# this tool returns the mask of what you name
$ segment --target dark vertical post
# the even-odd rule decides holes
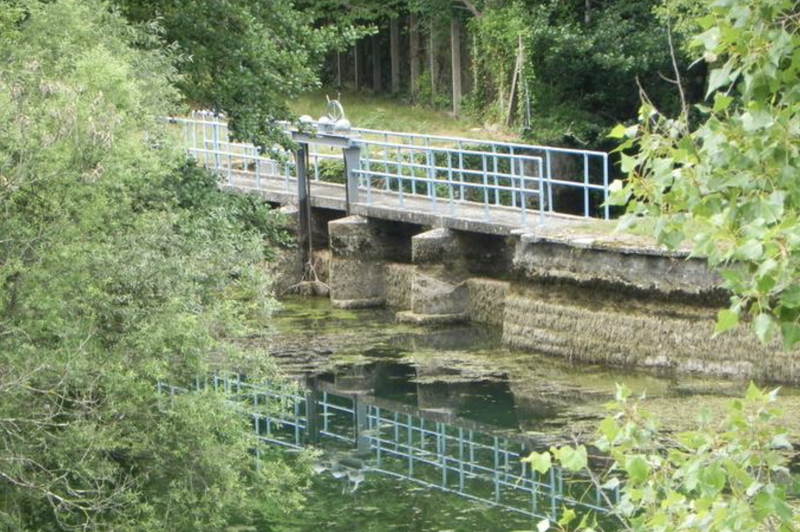
[[[409,18],[409,45],[410,67],[410,92],[415,99],[419,91],[420,63],[420,35],[418,25],[417,15],[411,14]]]
[[[396,17],[390,20],[390,43],[391,65],[391,90],[393,95],[400,93],[400,32],[399,19]]]
[[[461,24],[460,19],[454,17],[451,22],[451,53],[452,89],[453,111],[454,116],[458,117],[460,113],[460,109],[462,93],[461,36]]]
[[[354,88],[357,92],[360,88],[360,71],[359,48],[359,44],[360,43],[356,42],[353,47],[354,63]]]
[[[361,456],[369,454],[371,450],[370,440],[368,434],[368,405],[360,400],[358,396],[354,400],[354,406],[356,414],[356,427],[357,455]]]
[[[306,410],[307,428],[306,433],[308,441],[306,443],[314,445],[319,443],[320,439],[320,423],[319,402],[321,394],[318,390],[312,389],[306,395],[305,401],[306,403]]]
[[[431,82],[431,89],[432,99],[431,104],[434,105],[436,101],[436,93],[438,77],[438,71],[436,57],[436,51],[435,28],[434,23],[431,21],[429,28],[430,33],[429,38],[429,66]]]
[[[381,58],[380,47],[379,32],[371,36],[372,48],[372,64],[373,86],[373,91],[378,94],[381,90],[382,85]]]
[[[336,53],[337,76],[337,88],[341,89],[342,85],[342,62],[341,51],[337,50]]]
[[[308,144],[300,143],[296,152],[297,177],[298,189],[299,231],[299,244],[301,252],[303,269],[308,262],[308,249],[310,221],[310,206],[308,194],[307,173],[307,164]]]
[[[473,94],[477,92],[478,88],[478,71],[479,67],[478,60],[478,51],[477,36],[473,34],[472,39],[472,43],[470,57],[470,63],[472,75],[472,84],[470,89]]]
[[[358,202],[359,190],[358,188],[359,176],[357,172],[360,164],[360,147],[356,147],[343,148],[343,153],[345,165],[346,189],[346,211],[348,216],[351,215],[351,204]]]

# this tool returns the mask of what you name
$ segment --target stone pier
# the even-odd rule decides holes
[[[331,299],[333,305],[340,308],[366,308],[386,305],[388,291],[394,297],[391,289],[387,290],[387,264],[409,259],[411,234],[417,228],[399,226],[389,223],[357,216],[350,216],[329,222],[329,244],[331,253],[329,268]]]
[[[411,251],[414,267],[411,279],[410,310],[397,313],[398,321],[420,324],[441,324],[468,321],[470,304],[468,288],[466,284],[467,275],[463,255],[458,238],[451,229],[438,228],[415,235],[411,241]]]

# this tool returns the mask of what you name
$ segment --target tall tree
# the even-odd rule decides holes
[[[207,370],[211,354],[234,365],[243,355],[231,341],[249,319],[267,314],[275,306],[264,271],[265,243],[278,234],[278,221],[260,204],[222,193],[211,176],[186,164],[184,154],[170,146],[173,135],[158,118],[176,107],[178,94],[168,81],[176,75],[170,55],[158,48],[158,37],[131,27],[99,0],[0,1],[0,271],[0,530],[223,531],[231,525],[265,523],[300,501],[299,487],[303,477],[276,455],[255,468],[252,450],[259,446],[248,419],[231,408],[222,393],[184,394],[169,402],[155,387],[159,380],[180,384]],[[247,364],[257,376],[259,364]]]
[[[227,113],[234,134],[262,146],[269,146],[284,139],[274,125],[274,121],[292,119],[286,98],[319,86],[319,71],[327,50],[353,38],[343,27],[315,27],[313,12],[297,8],[291,0],[233,0],[225,2],[154,0],[114,0],[130,20],[137,23],[156,23],[163,28],[163,40],[175,44],[186,59],[179,64],[178,86],[190,105]]]

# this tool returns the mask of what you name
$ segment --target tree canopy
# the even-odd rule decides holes
[[[287,96],[318,87],[320,66],[327,51],[338,43],[352,39],[354,34],[350,25],[316,26],[313,10],[299,9],[291,0],[236,0],[224,2],[153,0],[113,0],[131,22],[142,24],[157,24],[163,31],[161,35],[164,42],[176,46],[183,59],[176,64],[180,76],[176,84],[189,105],[227,114],[233,133],[264,148],[286,140],[274,126],[275,121],[292,119],[292,115],[286,104]]]

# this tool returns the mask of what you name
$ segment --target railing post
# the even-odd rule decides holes
[[[346,188],[346,211],[348,216],[351,215],[351,205],[358,202],[359,188],[359,176],[358,171],[360,168],[360,157],[361,149],[359,145],[343,149],[343,153],[345,166]]]
[[[214,122],[212,123],[213,145],[214,152],[215,156],[215,167],[217,172],[220,172],[221,168],[221,156],[220,152],[221,150],[220,143],[219,124],[217,121],[217,115],[214,113],[213,118]]]
[[[604,219],[606,220],[610,219],[608,202],[609,182],[608,154],[604,153],[603,156],[603,203]]]
[[[299,244],[301,252],[304,271],[309,259],[307,248],[310,236],[310,199],[308,193],[307,159],[308,151],[308,145],[304,143],[300,143],[296,152],[296,160],[298,192],[298,200]]]
[[[354,397],[354,408],[356,416],[356,449],[357,455],[362,456],[370,454],[371,450],[371,443],[369,435],[368,416],[368,404],[361,401],[359,397]]]
[[[320,415],[318,405],[319,405],[320,393],[318,390],[311,390],[305,395],[307,427],[306,433],[307,439],[307,443],[314,445],[318,444],[320,440],[320,426],[319,421]]]

